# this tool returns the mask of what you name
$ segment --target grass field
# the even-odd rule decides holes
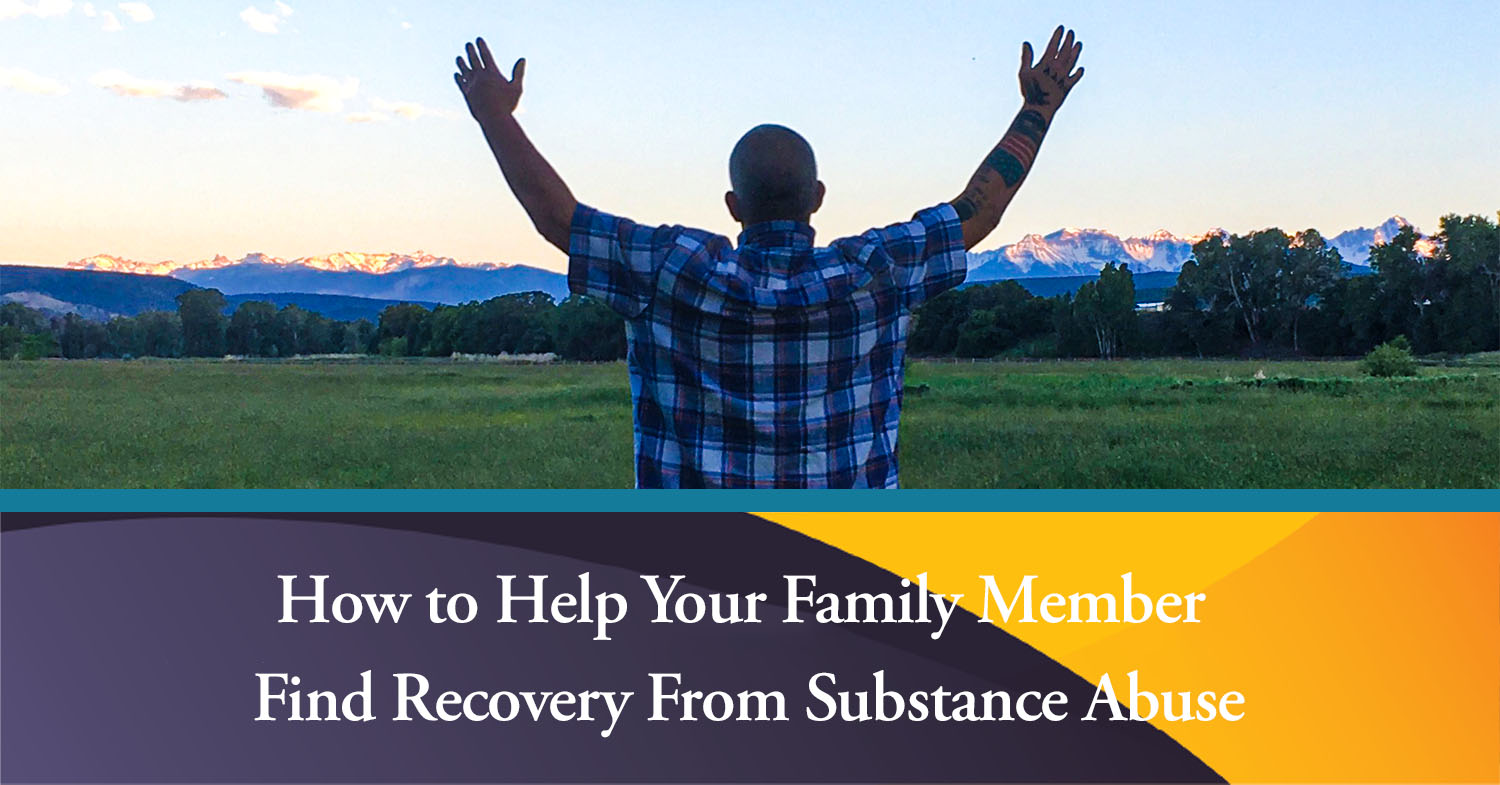
[[[631,420],[624,365],[526,367],[454,362],[369,362],[53,361],[0,363],[0,483],[7,487],[627,487],[632,483]],[[1500,361],[1492,355],[1455,367],[1424,367],[1422,378],[1402,381],[1362,379],[1354,362],[1148,361],[911,365],[901,437],[904,486],[936,488],[1083,487],[1500,487]]]

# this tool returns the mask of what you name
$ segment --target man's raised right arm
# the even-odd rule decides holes
[[[454,79],[463,94],[473,116],[479,124],[508,184],[540,234],[553,245],[565,253],[569,252],[571,220],[578,203],[562,179],[531,142],[514,117],[523,88],[525,59],[517,61],[508,80],[499,69],[485,41],[481,38],[466,47],[467,61],[461,56],[457,58]]]
[[[1019,74],[1024,104],[1005,135],[983,161],[962,194],[951,202],[962,223],[964,247],[973,249],[997,227],[1004,212],[1030,172],[1040,147],[1061,104],[1083,75],[1083,69],[1073,70],[1081,54],[1082,42],[1075,42],[1074,33],[1059,26],[1039,60],[1033,63],[1033,51],[1029,41],[1023,45],[1021,69]]]

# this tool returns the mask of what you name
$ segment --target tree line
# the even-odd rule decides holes
[[[281,308],[265,302],[245,301],[228,314],[226,297],[216,289],[195,289],[177,296],[177,311],[152,311],[95,322],[72,313],[55,317],[15,302],[0,305],[0,358],[41,358],[222,357],[228,355],[268,358],[332,354],[379,354],[389,356],[450,356],[454,354],[554,354],[566,360],[613,360],[625,356],[623,320],[600,302],[575,296],[558,303],[541,291],[506,295],[483,301],[430,309],[409,303],[386,307],[376,320],[338,321],[290,304]]]
[[[908,349],[915,356],[997,357],[1252,356],[1353,356],[1402,336],[1418,354],[1479,352],[1500,348],[1500,225],[1483,216],[1443,217],[1439,234],[1425,240],[1408,227],[1388,242],[1371,248],[1369,273],[1356,274],[1318,232],[1310,230],[1291,235],[1274,228],[1243,235],[1212,235],[1198,242],[1159,311],[1138,311],[1132,274],[1127,264],[1110,264],[1075,293],[1037,298],[1014,281],[966,287],[941,294],[915,311]],[[324,354],[379,354],[389,356],[553,353],[567,360],[611,360],[625,357],[623,320],[599,301],[572,296],[559,303],[543,292],[517,293],[454,306],[392,305],[375,320],[336,321],[298,307],[246,301],[226,316],[226,298],[216,289],[195,289],[177,297],[177,312],[154,311],[97,323],[72,314],[56,318],[14,302],[0,306],[0,357],[283,357]]]
[[[1209,236],[1198,242],[1158,312],[1137,310],[1132,274],[1127,265],[1106,264],[1099,277],[1074,293],[1048,298],[1035,297],[1014,281],[971,286],[945,293],[916,309],[908,350],[915,356],[997,357],[1244,356],[1354,356],[1403,336],[1417,353],[1468,353],[1500,349],[1500,225],[1484,216],[1446,216],[1439,233],[1425,240],[1409,227],[1388,242],[1372,247],[1368,273],[1352,269],[1316,230],[1289,235],[1279,229]]]

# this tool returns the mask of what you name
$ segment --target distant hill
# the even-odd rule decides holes
[[[173,277],[205,287],[216,288],[228,295],[271,292],[298,292],[394,300],[457,304],[518,292],[543,291],[560,300],[568,296],[566,275],[530,266],[490,263],[464,264],[449,258],[427,254],[368,254],[351,252],[287,260],[254,252],[236,260],[222,256],[191,262],[143,262],[106,255],[92,256],[69,263],[69,268]]]
[[[176,311],[176,296],[200,286],[168,276],[0,264],[0,301],[12,301],[58,316],[72,312],[91,320],[103,321],[116,316],[132,316],[151,310]],[[278,308],[292,304],[339,321],[366,319],[374,321],[386,307],[408,301],[429,308],[435,307],[437,302],[406,299],[380,299],[311,293],[283,292],[226,295],[229,314],[244,301],[270,302]]]
[[[523,266],[488,269],[451,265],[439,267],[415,268],[380,274],[358,271],[332,271],[296,266],[278,266],[244,264],[212,269],[182,269],[173,274],[197,285],[217,289],[231,295],[259,292],[297,292],[394,300],[456,304],[519,292],[543,291],[560,300],[567,296],[567,278],[559,273]]]
[[[195,287],[187,282],[168,277],[15,265],[2,265],[0,269],[0,299],[14,301],[57,314],[77,313],[87,318],[100,319],[115,315],[133,315],[152,310],[176,310],[176,296]]]
[[[279,309],[291,304],[308,311],[339,321],[355,321],[363,319],[377,322],[381,311],[390,306],[405,303],[415,304],[431,309],[439,304],[432,302],[388,300],[338,295],[293,293],[252,293],[225,296],[228,304],[224,312],[231,313],[242,303],[248,301],[268,302]]]

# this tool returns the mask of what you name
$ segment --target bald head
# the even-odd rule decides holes
[[[817,177],[816,164],[812,148],[804,138],[790,129],[777,125],[760,125],[747,132],[736,145],[730,157],[730,176],[733,189],[726,197],[731,214],[744,225],[773,220],[806,220],[821,206],[823,188]]]

